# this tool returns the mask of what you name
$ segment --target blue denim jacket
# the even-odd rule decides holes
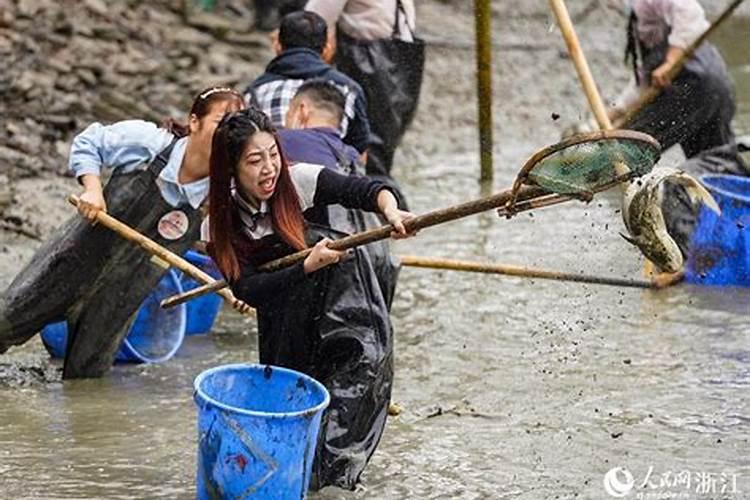
[[[108,125],[93,123],[74,138],[69,159],[69,168],[77,178],[87,174],[100,175],[102,168],[118,169],[122,173],[145,169],[158,154],[172,142],[174,136],[165,129],[159,128],[153,123],[140,120],[127,120]],[[170,205],[175,206],[186,202],[195,208],[199,207],[208,195],[209,181],[208,177],[186,184],[178,183],[179,170],[185,153],[187,138],[180,138],[175,144],[167,164],[157,180],[162,196]]]

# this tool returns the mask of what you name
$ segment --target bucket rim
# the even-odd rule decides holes
[[[214,262],[212,258],[208,255],[197,251],[193,249],[189,249],[184,253],[184,258],[200,264],[206,264]]]
[[[310,376],[298,371],[274,365],[255,363],[232,363],[217,366],[203,371],[194,379],[194,392],[195,398],[200,398],[210,404],[226,411],[247,416],[282,419],[303,417],[315,414],[322,411],[330,405],[330,393],[322,383]],[[203,381],[210,376],[218,372],[232,370],[249,368],[259,370],[265,370],[268,366],[273,370],[295,376],[302,376],[323,392],[324,397],[322,402],[313,407],[302,410],[286,412],[269,412],[239,408],[225,404],[207,395],[200,387]]]
[[[185,260],[198,267],[205,272],[216,278],[222,278],[222,274],[218,268],[216,263],[210,255],[202,253],[193,249],[188,249],[183,256]],[[186,282],[196,283],[197,279],[195,279],[181,271],[176,274]],[[193,285],[194,287],[198,285]],[[191,300],[188,304],[192,302]]]
[[[740,194],[735,192],[729,191],[711,184],[714,179],[730,179],[748,183],[750,186],[750,178],[742,176],[730,174],[719,174],[714,173],[710,174],[704,174],[699,177],[699,180],[708,190],[727,197],[739,200],[743,202],[750,203],[750,196]]]
[[[175,314],[179,314],[178,340],[172,348],[164,354],[152,357],[143,354],[127,339],[132,330],[132,326],[122,343],[118,354],[121,353],[127,358],[135,358],[135,361],[143,363],[161,363],[170,360],[180,348],[184,341],[187,324],[187,307],[184,302],[175,307]],[[182,293],[183,289],[181,281],[174,269],[169,269],[162,280],[168,277],[175,289],[176,294]]]

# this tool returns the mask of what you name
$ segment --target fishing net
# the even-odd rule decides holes
[[[475,200],[437,210],[408,219],[403,225],[410,232],[419,230],[496,208],[500,216],[512,217],[515,213],[576,199],[590,200],[593,194],[635,177],[648,173],[659,158],[660,144],[649,135],[633,131],[614,130],[578,135],[539,151],[529,159],[521,170],[512,188]],[[331,244],[331,249],[344,250],[388,238],[394,229],[390,224],[339,239]],[[311,252],[309,248],[264,264],[259,269],[265,272],[278,270],[302,260]]]
[[[516,194],[522,185],[536,185],[554,194],[590,199],[593,193],[608,189],[619,183],[648,173],[659,159],[660,153],[660,144],[648,134],[626,130],[611,130],[577,135],[539,151],[530,158],[522,168],[514,182],[512,199],[505,208],[511,214],[515,205]]]

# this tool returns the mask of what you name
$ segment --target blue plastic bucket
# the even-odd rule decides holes
[[[292,370],[265,365],[245,364],[230,364],[203,371],[194,381],[194,398],[198,408],[198,422],[197,499],[219,498],[228,499],[250,498],[259,499],[298,499],[305,498],[310,482],[319,428],[323,411],[329,405],[330,397],[325,387],[313,378]]]
[[[745,229],[750,223],[750,178],[724,174],[701,175],[700,180],[716,200],[722,212],[720,216],[704,206],[700,211],[691,240],[690,253],[686,267],[686,280],[692,283],[721,286],[726,285],[750,286],[750,236]]]
[[[127,362],[162,362],[171,358],[180,347],[184,338],[186,321],[186,308],[184,304],[168,309],[161,309],[160,302],[165,298],[182,292],[180,280],[174,271],[170,270],[141,305],[136,317],[116,357],[116,361]],[[67,323],[63,321],[45,326],[41,334],[42,340],[49,353],[54,357],[64,357],[67,345]]]
[[[222,298],[216,293],[211,293],[187,302],[187,318],[186,335],[202,334],[210,331],[222,304]],[[190,250],[185,255],[185,259],[208,274],[217,279],[221,279],[222,276],[215,263],[210,257],[194,251]],[[188,291],[199,286],[198,282],[186,274],[182,274],[181,278],[183,291]]]

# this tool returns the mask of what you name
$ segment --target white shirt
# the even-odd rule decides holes
[[[637,19],[637,35],[640,41],[647,47],[651,48],[660,44],[667,38],[668,45],[685,49],[707,29],[709,25],[702,8],[696,0],[626,0],[626,4],[635,12]],[[641,86],[636,85],[635,81],[631,81],[615,100],[615,106],[619,108],[626,108],[636,102],[640,95],[642,88],[646,86],[644,78]]]
[[[652,48],[667,39],[669,45],[683,49],[687,48],[695,40],[709,27],[703,8],[696,0],[629,0],[629,4],[637,16],[637,31],[639,40],[648,48]]]
[[[128,120],[109,125],[94,122],[74,138],[69,158],[69,168],[77,178],[87,174],[101,175],[102,168],[118,169],[122,174],[137,170],[145,170],[158,154],[170,144],[175,137],[168,131],[158,127],[153,123],[140,120]],[[179,173],[185,153],[187,136],[177,140],[172,150],[166,166],[161,172],[156,182],[165,201],[175,207],[184,202],[188,203],[194,208],[198,208],[208,196],[209,181],[208,177],[182,185],[178,180]]]
[[[336,26],[352,38],[367,40],[388,39],[392,37],[396,16],[397,0],[309,0],[306,5],[305,10],[315,12],[325,19],[329,27]],[[413,41],[413,33],[415,29],[415,9],[413,0],[400,0],[404,10],[400,12],[400,21],[397,32],[399,38],[405,41]]]

